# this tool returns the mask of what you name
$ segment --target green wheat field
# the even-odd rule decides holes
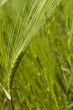
[[[0,110],[73,110],[73,0],[0,0]]]

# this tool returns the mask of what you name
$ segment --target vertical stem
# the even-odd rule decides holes
[[[12,110],[16,110],[14,108],[13,102],[11,97],[11,104]]]

